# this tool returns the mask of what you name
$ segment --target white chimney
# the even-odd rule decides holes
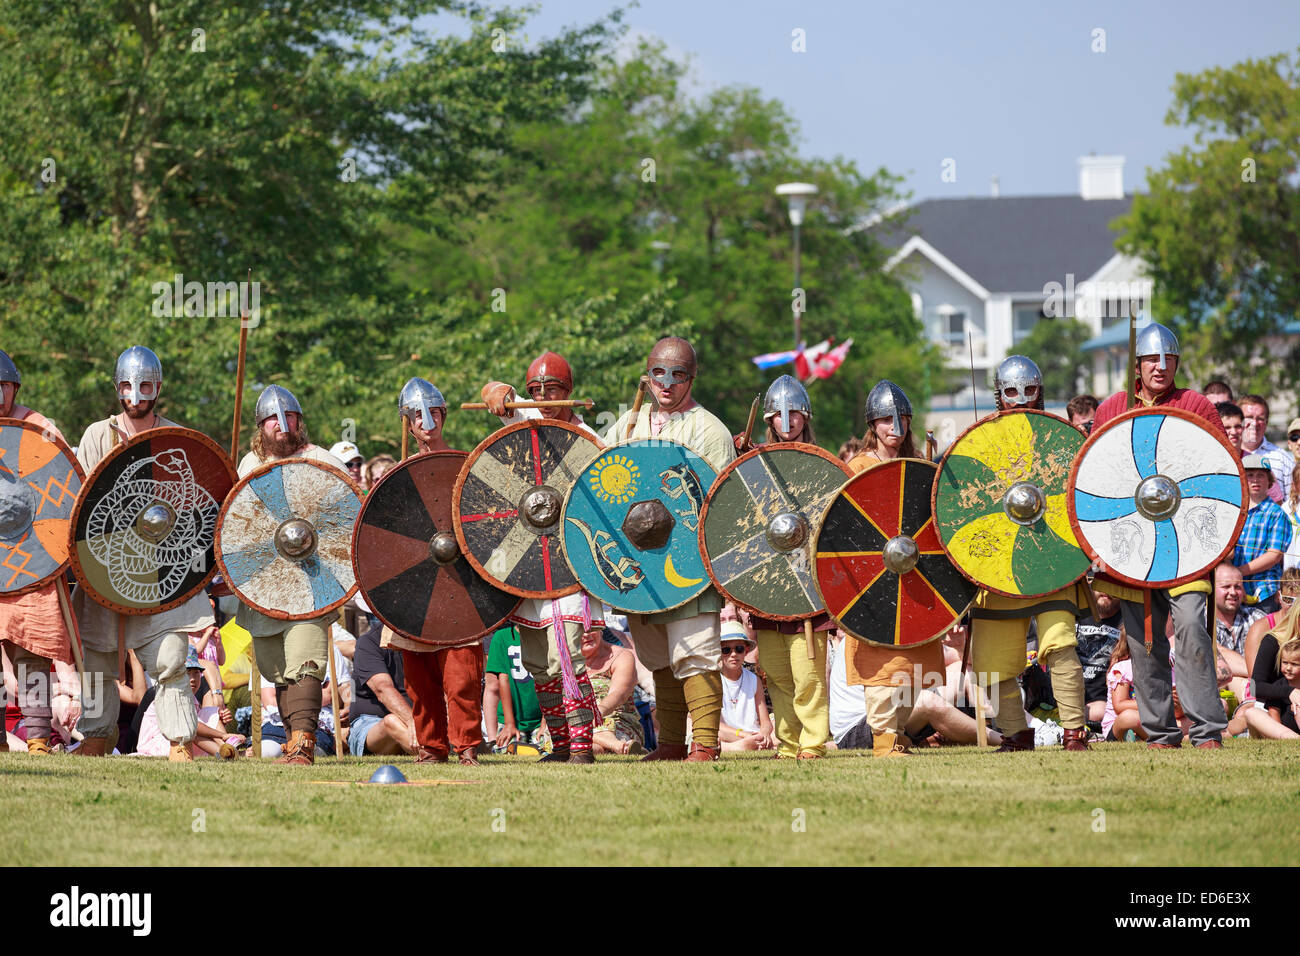
[[[990,194],[992,198],[996,198],[1000,195],[999,182],[999,177],[995,174],[991,176],[990,187]]]
[[[1098,156],[1092,155],[1078,158],[1079,170],[1080,196],[1085,200],[1102,199],[1124,199],[1123,178],[1124,156]]]

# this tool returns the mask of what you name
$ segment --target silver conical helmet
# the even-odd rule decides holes
[[[1163,325],[1153,322],[1137,332],[1136,339],[1136,357],[1159,355],[1158,369],[1167,369],[1166,356],[1179,356],[1180,352],[1178,340],[1172,331]]]
[[[431,411],[436,408],[444,408],[444,414],[447,407],[445,399],[439,389],[427,380],[419,377],[412,377],[404,384],[399,397],[399,411],[405,417],[413,421],[418,418],[424,431],[434,431],[438,427]]]
[[[294,395],[286,388],[279,385],[269,385],[263,391],[257,400],[255,415],[259,428],[266,419],[273,417],[277,418],[281,431],[288,435],[290,431],[287,419],[287,413],[296,413],[302,417],[302,409]]]
[[[0,382],[12,382],[17,386],[21,385],[21,375],[11,357],[4,351],[0,349]]]
[[[1028,357],[1020,355],[1011,355],[1004,359],[995,372],[994,388],[1000,408],[1031,407],[1041,407],[1043,396],[1042,374],[1038,366]],[[1015,390],[1015,395],[1008,395],[1007,390]]]
[[[802,412],[809,421],[812,416],[810,398],[804,385],[791,375],[787,374],[777,377],[765,394],[763,420],[770,422],[773,417],[780,416],[782,433],[789,434],[790,429],[789,416],[790,411]]]
[[[913,412],[909,399],[901,387],[889,380],[882,380],[873,387],[867,398],[865,406],[865,417],[868,424],[882,418],[893,418],[894,434],[900,437],[907,433],[901,418],[912,416]]]
[[[126,399],[133,403],[158,399],[163,378],[161,363],[154,351],[138,345],[127,349],[120,354],[117,360],[114,376],[114,385],[120,390],[122,383],[126,383],[131,387]],[[140,387],[145,383],[151,383],[150,394],[145,394]]]

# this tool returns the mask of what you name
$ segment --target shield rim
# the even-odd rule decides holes
[[[43,439],[57,445],[72,464],[75,472],[81,481],[82,488],[86,487],[86,474],[80,462],[66,441],[57,435],[47,434],[47,429],[39,426],[29,420],[9,417],[0,417],[0,427],[18,427],[38,433]],[[44,588],[64,575],[71,563],[72,548],[70,546],[68,556],[60,566],[36,582],[0,593],[0,599],[20,596]],[[69,520],[69,538],[75,528],[75,519],[77,503],[75,500]],[[81,494],[78,490],[78,500]]]
[[[1093,431],[1076,456],[1067,484],[1067,511],[1071,526],[1089,558],[1094,561],[1100,559],[1083,534],[1077,518],[1074,497],[1078,470],[1090,447],[1099,436],[1105,434],[1118,424],[1140,417],[1157,414],[1173,416],[1201,426],[1203,431],[1218,441],[1236,464],[1242,491],[1242,506],[1229,542],[1213,560],[1205,564],[1201,570],[1160,583],[1138,580],[1109,567],[1099,572],[1119,583],[1144,590],[1166,590],[1194,581],[1204,579],[1233,552],[1245,520],[1249,505],[1249,496],[1246,488],[1244,470],[1240,459],[1224,434],[1215,432],[1211,423],[1200,416],[1181,408],[1159,405],[1127,410]]]
[[[905,644],[879,642],[859,635],[836,618],[836,626],[846,634],[869,645],[877,647],[891,648],[902,651],[926,645],[940,639],[962,620],[973,604],[978,594],[978,588],[968,603],[955,615],[950,624],[942,630],[926,639]],[[814,555],[823,528],[825,519],[839,497],[853,481],[857,480],[863,475],[883,467],[888,467],[899,462],[916,462],[934,467],[936,479],[939,473],[939,464],[920,457],[913,458],[900,456],[886,461],[881,461],[852,475],[840,488],[835,497],[827,506],[817,524],[814,539]],[[813,579],[825,607],[826,603],[821,587],[821,581],[814,568]],[[955,565],[944,549],[944,556]]]
[[[181,598],[174,598],[153,608],[128,608],[113,603],[93,589],[76,556],[76,529],[85,504],[84,494],[79,494],[73,510],[69,536],[69,551],[70,563],[79,587],[97,603],[116,613],[135,616],[152,616],[180,606],[205,589],[217,572],[217,539],[214,535],[214,560],[200,584],[190,589]],[[183,426],[163,426],[146,430],[115,446],[92,470],[83,484],[83,493],[91,487],[108,465],[131,449],[159,437],[184,437],[194,439],[209,450],[217,453],[230,479],[231,487],[222,499],[217,521],[217,529],[224,514],[225,502],[234,486],[239,481],[237,472],[226,451],[206,434]]]
[[[980,426],[1003,416],[1022,414],[1032,414],[1051,418],[1072,428],[1085,438],[1085,445],[1087,436],[1076,426],[1058,416],[1044,410],[1024,408],[996,410],[973,423],[960,433],[947,448],[937,463],[938,467],[931,493],[932,514],[937,512],[937,492],[939,488],[939,477],[951,451],[966,436]],[[979,581],[969,574],[948,550],[948,542],[939,534],[941,547],[959,573],[982,589],[998,595],[1013,598],[1034,599],[1048,595],[1078,582],[1088,573],[1086,567],[1075,577],[1050,590],[1031,594],[1010,592]],[[1071,496],[1074,468],[1082,451],[1081,445],[1080,452],[1076,453],[1066,485],[1067,511]],[[1071,516],[1070,523],[1078,540],[1079,536]],[[1085,550],[1084,555],[1090,557]]]
[[[771,613],[739,600],[723,587],[714,575],[711,558],[705,546],[705,533],[709,509],[724,480],[729,477],[742,463],[765,452],[784,451],[795,451],[808,453],[834,463],[849,478],[854,476],[846,464],[835,455],[817,445],[803,442],[775,442],[759,445],[730,462],[718,475],[706,496],[701,512],[698,536],[700,551],[708,576],[714,587],[726,600],[741,608],[768,620],[791,622],[813,619],[826,611],[825,600],[821,600],[821,608],[805,614],[785,615]],[[808,518],[818,517],[817,531],[820,529],[820,517],[809,513]],[[815,585],[819,599],[821,597],[820,588]],[[816,580],[815,567],[812,576]]]
[[[597,450],[583,466],[583,471],[608,447],[580,427],[571,423],[547,419],[526,419],[503,426],[491,433],[470,452],[453,486],[452,509],[453,529],[462,553],[480,577],[499,589],[523,598],[552,599],[576,593],[582,589],[580,582],[561,588],[532,591],[503,583],[490,574],[475,555],[468,548],[461,521],[461,503],[463,487],[474,464],[490,445],[511,433],[525,429],[541,427],[556,427],[573,432],[592,443]],[[559,551],[563,553],[563,536],[561,532]],[[563,507],[559,526],[563,529]]]
[[[601,456],[616,449],[632,445],[651,444],[658,446],[673,445],[686,450],[712,468],[704,457],[683,443],[671,439],[653,438],[633,438],[605,446],[581,467],[584,472]],[[715,586],[711,576],[707,575],[696,593],[673,605],[652,611],[622,608],[604,598],[596,598],[620,613],[651,616],[680,608],[691,601],[700,598],[710,588]],[[561,528],[566,527],[567,513],[573,490],[580,485],[576,481],[566,495],[561,514]],[[581,579],[569,558],[567,550],[563,545],[563,536],[561,542],[561,551],[574,576],[579,582],[579,588],[584,590]],[[700,521],[703,526],[703,508]],[[704,497],[707,501],[708,491]],[[713,484],[708,489],[712,490]]]
[[[409,457],[384,473],[364,497],[352,532],[352,564],[358,592],[364,597],[366,604],[385,627],[407,639],[432,648],[448,648],[462,645],[493,633],[509,620],[518,608],[520,601],[516,602],[508,614],[493,626],[473,635],[456,638],[450,642],[431,641],[409,634],[390,623],[360,585],[361,577],[358,564],[359,550],[357,546],[357,538],[362,528],[364,516],[373,493],[392,475],[419,461],[438,456],[455,457],[464,460],[469,456],[467,452],[449,449],[420,453]],[[452,519],[454,525],[456,513],[453,506]],[[492,585],[491,580],[483,579]]]
[[[285,621],[305,621],[316,620],[334,613],[356,594],[357,588],[355,576],[353,585],[343,596],[324,608],[301,614],[292,614],[282,611],[265,609],[246,599],[242,592],[232,584],[222,556],[221,537],[227,513],[237,494],[255,478],[290,463],[303,463],[325,471],[345,482],[360,501],[365,497],[356,483],[334,466],[304,457],[294,456],[288,458],[276,459],[263,463],[238,480],[227,495],[218,518],[215,546],[216,561],[224,580],[241,602],[255,611],[273,619]],[[355,521],[353,531],[355,535]]]

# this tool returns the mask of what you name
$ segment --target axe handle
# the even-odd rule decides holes
[[[250,686],[251,724],[251,736],[252,744],[248,755],[257,759],[261,759],[262,753],[262,715],[261,692],[261,676],[257,661],[255,646],[255,638],[250,637],[248,648],[250,659]]]
[[[401,461],[405,461],[408,456],[408,446],[409,430],[406,425],[404,417],[399,415],[399,417],[403,419],[401,425]]]
[[[624,440],[630,439],[635,428],[646,390],[646,382],[644,378],[638,381],[638,386],[628,423]]]
[[[328,629],[328,675],[330,684],[334,723],[334,740],[336,760],[343,760],[345,751],[343,744],[343,729],[341,719],[341,703],[335,663],[335,648],[332,622]]]
[[[74,617],[71,612],[66,582],[61,574],[56,580],[56,587],[60,608],[68,634],[71,650],[83,690],[83,698],[86,691],[86,676],[80,641],[79,631]]]
[[[741,452],[749,450],[752,446],[752,434],[755,423],[760,402],[760,397],[755,397],[752,403],[742,441],[741,448]]]
[[[814,641],[815,640],[812,619],[805,619],[803,623],[808,660],[815,660],[816,652]]]
[[[593,408],[594,400],[571,400],[562,400],[517,401],[504,403],[505,409],[538,408],[575,407]],[[460,409],[465,410],[484,410],[488,407],[486,403],[480,402],[461,403]]]

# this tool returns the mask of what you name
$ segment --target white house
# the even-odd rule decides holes
[[[1141,274],[1141,262],[1117,253],[1112,221],[1129,211],[1132,199],[1123,192],[1123,156],[1092,156],[1079,159],[1079,195],[932,199],[915,204],[888,233],[887,243],[896,250],[886,264],[911,289],[914,306],[930,338],[944,351],[949,369],[969,371],[971,348],[983,411],[991,410],[991,372],[1039,322],[1072,316],[1088,324],[1095,336],[1116,323],[1126,323],[1130,308],[1140,315],[1149,315],[1151,284]],[[942,416],[971,408],[970,386],[953,395],[934,395],[931,409]],[[1072,396],[1048,396],[1048,401],[1062,404]]]

